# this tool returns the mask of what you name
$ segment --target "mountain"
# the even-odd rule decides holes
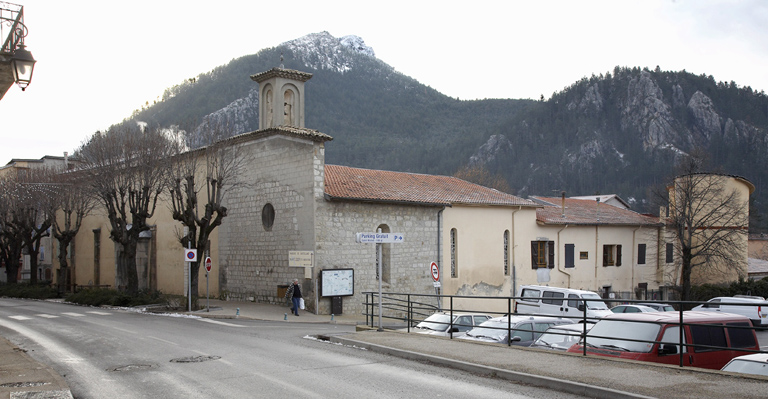
[[[331,164],[399,171],[451,175],[465,165],[480,165],[492,173],[505,177],[516,195],[558,195],[563,190],[570,196],[603,193],[617,194],[629,201],[635,210],[652,212],[649,188],[668,183],[678,157],[696,150],[708,153],[710,170],[743,176],[754,182],[751,231],[767,231],[768,222],[761,217],[768,213],[768,191],[763,187],[768,181],[768,99],[765,94],[733,83],[716,82],[712,76],[635,68],[620,68],[576,82],[545,101],[502,99],[462,101],[444,95],[399,72],[375,57],[375,52],[356,36],[336,38],[326,32],[309,35],[241,58],[168,89],[160,102],[134,112],[133,119],[161,126],[175,125],[192,132],[203,117],[225,118],[234,125],[233,135],[258,129],[257,85],[249,76],[278,66],[313,73],[313,78],[306,83],[306,126],[330,135],[335,139],[326,145],[326,161]],[[477,70],[477,78],[497,72]]]

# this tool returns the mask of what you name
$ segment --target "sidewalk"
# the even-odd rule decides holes
[[[510,347],[387,330],[381,331],[365,326],[365,318],[360,315],[315,315],[306,311],[300,311],[300,316],[291,315],[288,307],[250,302],[234,302],[210,300],[210,311],[187,312],[200,317],[223,319],[245,319],[311,323],[337,323],[357,326],[355,333],[341,334],[322,338],[334,342],[400,357],[437,364],[470,372],[595,398],[713,398],[736,397],[742,399],[768,397],[768,377],[755,377],[704,370],[596,357],[592,357],[519,347]],[[13,398],[51,398],[72,399],[67,382],[50,367],[39,363],[0,336],[0,399]],[[200,304],[205,307],[207,300],[201,299]]]

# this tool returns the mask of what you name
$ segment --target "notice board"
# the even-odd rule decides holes
[[[324,297],[349,296],[354,295],[354,269],[326,269],[321,271],[321,295]]]

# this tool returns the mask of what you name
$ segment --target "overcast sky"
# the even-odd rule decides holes
[[[165,0],[106,1],[15,0],[24,7],[25,21],[29,29],[26,45],[38,61],[30,87],[23,93],[15,84],[0,102],[0,166],[15,158],[33,158],[73,151],[91,134],[121,120],[145,103],[160,97],[165,89],[237,58],[312,33],[327,31],[335,36],[358,35],[375,51],[377,57],[397,70],[449,96],[465,99],[500,98],[547,98],[585,76],[612,71],[615,66],[644,67],[711,75],[716,79],[768,92],[768,2],[760,0],[729,1],[725,0],[493,1],[412,0],[360,1]]]

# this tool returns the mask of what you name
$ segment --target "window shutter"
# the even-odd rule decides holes
[[[638,264],[645,264],[646,262],[645,258],[646,256],[646,244],[638,244],[638,261],[637,259]]]
[[[610,246],[604,245],[603,248],[603,260],[602,265],[604,266],[608,266],[608,262],[609,256],[608,251],[610,250],[609,247]]]
[[[555,264],[555,248],[554,241],[548,241],[548,267],[550,268],[554,268]]]
[[[532,265],[533,270],[538,268],[537,264],[538,252],[538,246],[536,241],[532,241],[531,244]]]
[[[616,266],[621,266],[622,264],[622,245],[617,245],[616,248]]]
[[[575,245],[573,244],[565,244],[565,266],[566,268],[570,268],[575,267]]]
[[[673,263],[674,259],[673,258],[673,244],[671,243],[667,243],[666,246],[666,263]]]

